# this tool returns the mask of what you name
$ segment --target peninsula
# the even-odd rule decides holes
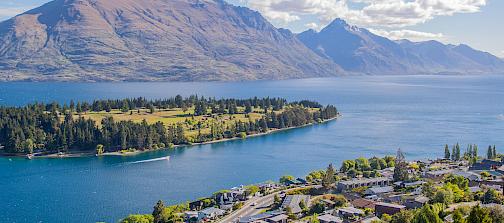
[[[280,130],[305,126],[335,119],[339,114],[335,106],[330,105],[324,106],[319,103],[307,100],[292,102],[279,98],[220,99],[192,96],[185,98],[179,95],[167,99],[149,100],[142,98],[107,100],[96,100],[92,102],[71,102],[67,104],[59,104],[55,102],[48,104],[37,103],[19,107],[0,107],[0,150],[3,155],[35,157],[40,156],[67,157],[72,156],[113,154],[118,155],[134,154],[138,152],[155,150],[179,146],[223,141],[270,133]]]

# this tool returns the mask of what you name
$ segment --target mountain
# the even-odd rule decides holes
[[[466,45],[446,45],[436,41],[412,42],[407,40],[395,41],[376,35],[365,29],[350,25],[341,19],[337,19],[319,32],[309,30],[296,35],[302,42],[320,56],[330,59],[348,71],[359,72],[371,74],[426,74],[447,73],[470,74],[481,74],[500,73],[504,72],[504,61],[488,53],[475,50]]]
[[[342,69],[329,60],[320,57],[303,45],[290,31],[276,28],[261,16],[258,12],[228,4],[221,0],[56,0],[0,23],[0,81],[20,80],[97,81],[154,81],[159,80],[178,81],[278,79],[329,76],[345,73]]]

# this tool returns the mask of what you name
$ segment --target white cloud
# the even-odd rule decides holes
[[[312,23],[305,24],[305,27],[310,28],[308,29],[319,30],[320,27],[319,26],[317,23],[312,22]]]
[[[9,8],[3,7],[5,8],[0,8],[0,20],[6,19],[14,16],[24,12],[26,9],[27,8],[13,7]]]
[[[438,16],[448,16],[457,13],[471,13],[478,12],[482,6],[486,6],[487,0],[249,0],[248,6],[262,12],[267,18],[286,23],[298,20],[304,15],[314,15],[318,17],[320,21],[319,26],[324,25],[336,18],[342,18],[353,24],[370,27],[402,27],[411,26],[426,22],[433,19]],[[355,3],[364,5],[358,9],[353,8],[348,6]]]
[[[413,41],[417,41],[436,40],[440,41],[445,40],[445,36],[441,33],[435,33],[423,32],[411,30],[404,29],[400,30],[394,30],[390,31],[378,29],[368,29],[375,34],[389,38],[395,40],[407,39]]]

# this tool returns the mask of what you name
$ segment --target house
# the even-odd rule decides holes
[[[233,204],[221,204],[223,205],[219,205],[219,209],[223,210],[227,212],[229,212],[233,210]]]
[[[243,201],[247,200],[247,196],[246,192],[244,188],[240,187],[241,188],[234,188],[230,191],[225,191],[217,193],[213,196],[215,196],[215,201],[219,204],[228,204],[233,203],[239,201]]]
[[[399,185],[403,188],[414,187],[420,186],[426,183],[427,182],[421,181],[415,181],[413,182],[403,182]]]
[[[405,200],[404,205],[409,209],[414,209],[423,207],[424,205],[428,203],[429,200],[430,199],[424,196],[417,196],[415,197],[409,198]]]
[[[303,185],[306,185],[307,183],[308,182],[304,179],[302,178],[298,178],[296,179],[297,181],[298,182]]]
[[[468,169],[471,170],[495,170],[500,168],[504,164],[500,161],[497,161],[485,159],[480,162],[475,163]]]
[[[274,211],[272,212],[267,212],[251,216],[241,217],[238,222],[241,223],[256,223],[260,222],[277,223],[286,223],[288,218],[289,217],[283,213],[285,212]]]
[[[318,219],[320,223],[341,223],[344,221],[340,218],[329,214],[325,214],[318,216]]]
[[[375,209],[375,204],[378,203],[372,200],[361,198],[355,200],[350,202],[354,208],[355,207],[361,209],[369,208],[370,209]]]
[[[380,202],[375,204],[375,214],[379,217],[380,217],[384,214],[393,215],[396,213],[397,213],[406,208],[406,206],[396,204]]]
[[[189,203],[189,209],[192,210],[198,211],[203,209],[205,206],[205,204],[204,199],[199,199],[201,200],[194,201]]]
[[[209,207],[198,212],[198,219],[208,219],[213,220],[218,218],[219,217],[224,215],[225,213],[225,211],[214,207]]]
[[[339,192],[351,190],[355,188],[364,187],[365,187],[386,186],[391,185],[393,181],[391,178],[383,177],[380,177],[376,178],[370,178],[354,179],[346,181],[342,181],[338,182],[337,187],[337,189]]]
[[[429,171],[424,174],[424,177],[435,180],[439,180],[443,178],[447,175],[455,171],[452,169],[447,169],[443,170]]]
[[[197,222],[198,220],[198,212],[196,211],[187,211],[185,212],[184,213],[184,218],[186,221],[187,222]]]
[[[322,202],[327,209],[333,209],[335,206],[337,204],[333,201],[326,199],[321,199],[320,202]]]
[[[360,223],[370,223],[381,222],[381,221],[378,217],[374,216],[373,217],[367,218],[360,221]]]
[[[351,218],[363,216],[365,214],[364,211],[361,210],[353,207],[342,207],[344,208],[340,208],[335,211],[337,215],[342,217],[345,218]]]
[[[266,222],[271,223],[287,223],[288,219],[288,216],[284,214],[280,214],[280,215],[273,216],[266,219]]]
[[[470,171],[456,171],[452,174],[456,176],[461,176],[469,180],[469,186],[475,186],[479,185],[479,182],[482,181],[482,178],[480,174]]]
[[[371,195],[378,195],[388,193],[390,193],[394,191],[394,188],[391,186],[386,186],[384,187],[372,187],[367,189],[367,190],[363,193],[368,196]]]
[[[284,200],[281,206],[281,210],[285,210],[288,206],[293,214],[298,214],[302,212],[303,211],[301,207],[300,208],[300,203],[303,202],[308,206],[309,204],[310,196],[308,195],[287,195]]]

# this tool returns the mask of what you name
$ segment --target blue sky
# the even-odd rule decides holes
[[[277,27],[289,28],[294,32],[301,32],[309,28],[320,29],[336,18],[342,18],[351,24],[370,29],[373,32],[394,39],[406,38],[416,41],[420,41],[433,39],[454,44],[465,43],[475,48],[490,52],[504,58],[504,29],[502,23],[504,19],[504,0],[498,0],[228,0],[231,4],[246,6],[259,11]],[[0,20],[4,20],[19,13],[42,4],[50,0],[0,0]]]

